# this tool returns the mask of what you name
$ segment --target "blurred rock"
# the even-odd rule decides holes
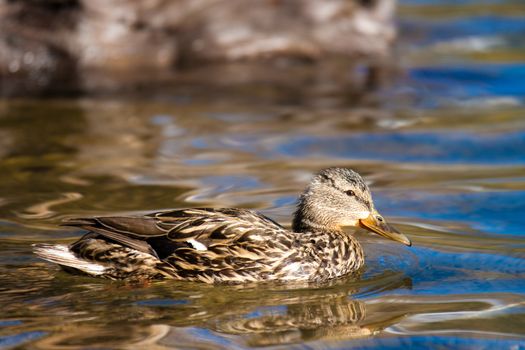
[[[0,95],[14,95],[29,92],[33,94],[44,93],[55,88],[62,91],[66,91],[76,85],[76,57],[68,50],[67,35],[73,32],[75,27],[74,22],[78,14],[78,5],[73,1],[20,1],[0,0]]]
[[[88,91],[107,85],[108,76],[112,85],[127,85],[136,76],[149,78],[171,72],[177,73],[212,63],[226,63],[242,61],[263,62],[265,66],[279,65],[282,59],[305,62],[316,62],[335,58],[349,60],[365,58],[377,61],[386,60],[396,32],[392,20],[396,0],[262,0],[258,1],[236,0],[145,0],[141,1],[121,0],[0,0],[0,95]]]

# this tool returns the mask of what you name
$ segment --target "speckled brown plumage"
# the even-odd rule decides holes
[[[287,230],[272,220],[254,211],[243,209],[228,209],[196,208],[158,212],[139,217],[123,216],[70,219],[63,224],[82,228],[90,232],[69,246],[35,244],[35,253],[45,259],[60,264],[68,270],[104,278],[133,280],[156,279],[172,279],[215,283],[224,282],[235,283],[277,280],[282,281],[321,281],[342,276],[359,269],[365,263],[361,246],[355,238],[340,228],[351,223],[356,225],[371,216],[380,217],[374,209],[367,186],[358,174],[348,169],[329,168],[316,175],[300,199],[292,230]],[[384,222],[383,229],[388,229],[392,235],[400,235]],[[389,237],[399,241],[400,237]]]

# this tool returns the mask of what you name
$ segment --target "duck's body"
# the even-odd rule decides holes
[[[358,241],[352,235],[342,231],[341,226],[355,223],[409,245],[408,239],[390,228],[386,223],[373,222],[376,226],[370,227],[374,209],[366,186],[359,175],[346,169],[330,168],[318,174],[302,196],[294,220],[293,230],[287,230],[272,220],[254,211],[242,209],[216,209],[204,208],[164,211],[138,217],[103,217],[70,219],[65,225],[79,227],[91,231],[70,246],[40,244],[35,246],[35,253],[45,259],[59,264],[67,270],[110,279],[146,280],[151,279],[172,279],[215,283],[224,282],[235,283],[277,280],[282,281],[321,281],[345,275],[358,270],[364,263],[363,251]],[[337,205],[327,208],[326,203],[344,204],[344,198],[328,191],[319,196],[318,190],[327,191],[326,186],[355,197],[358,190],[367,195],[356,199],[363,211],[355,210],[356,217],[335,215],[341,208]],[[352,185],[355,190],[345,190],[338,181],[341,174],[350,176],[341,180]],[[322,213],[316,213],[314,208],[318,206],[327,210]]]
[[[69,261],[54,261],[64,266],[82,271],[89,274],[112,279],[160,279],[165,278],[213,283],[220,282],[242,282],[276,280],[309,280],[313,281],[337,277],[358,269],[364,263],[362,250],[357,240],[342,232],[327,232],[322,234],[309,232],[292,232],[257,212],[241,209],[215,209],[201,208],[159,212],[141,217],[108,217],[75,219],[68,221],[65,225],[76,226],[92,231],[69,247],[76,259]],[[76,258],[96,265],[83,269],[78,267]],[[53,256],[45,256],[47,247],[40,246],[37,251],[42,257],[52,260]]]

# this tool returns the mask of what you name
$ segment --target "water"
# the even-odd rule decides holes
[[[39,100],[0,101],[0,348],[65,349],[152,348],[246,349],[251,347],[336,349],[353,348],[420,348],[525,349],[525,216],[525,111],[523,98],[525,5],[515,1],[457,2],[405,1],[399,14],[403,37],[398,51],[405,72],[382,91],[355,103],[346,96],[307,91],[273,90],[266,86],[209,89],[164,87],[138,95]],[[289,226],[295,200],[312,173],[325,166],[346,166],[358,170],[370,182],[378,209],[414,242],[411,249],[364,233],[357,234],[365,244],[368,265],[360,278],[347,278],[316,286],[251,285],[243,286],[212,286],[174,281],[135,285],[71,276],[31,255],[31,242],[68,243],[82,233],[56,225],[67,216],[146,212],[157,209],[196,206],[230,206],[255,208]]]

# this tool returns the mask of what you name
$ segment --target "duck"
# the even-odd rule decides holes
[[[411,246],[410,240],[388,223],[375,208],[369,188],[362,177],[352,169],[331,167],[316,173],[298,200],[290,230],[256,211],[237,208],[191,208],[159,211],[140,216],[110,216],[69,218],[61,224],[89,231],[75,242],[69,245],[39,243],[33,245],[34,253],[41,258],[59,265],[68,272],[113,280],[147,281],[168,279],[209,283],[240,283],[269,281],[290,282],[321,282],[358,272],[363,267],[365,260],[363,248],[349,227],[356,229],[362,228],[394,241]]]

